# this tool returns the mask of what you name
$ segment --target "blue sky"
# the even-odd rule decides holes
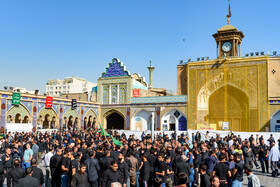
[[[94,83],[108,65],[112,58],[117,57],[123,62],[131,73],[139,73],[148,80],[148,68],[150,58],[156,68],[154,72],[154,87],[162,87],[176,91],[176,67],[181,59],[204,57],[216,58],[216,45],[212,35],[221,27],[226,24],[228,1],[222,0],[98,0],[0,0],[0,90],[6,85],[11,86],[25,87],[29,90],[39,89],[42,93],[45,89],[45,85],[48,80],[56,78],[62,79],[69,76],[76,76],[84,78]],[[231,24],[235,26],[245,34],[241,49],[243,54],[258,51],[280,51],[279,21],[280,15],[280,0],[231,0],[231,7],[232,13]]]

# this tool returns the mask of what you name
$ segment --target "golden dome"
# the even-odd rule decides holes
[[[231,25],[226,25],[224,26],[219,29],[218,28],[218,32],[226,31],[231,30],[237,30],[237,28]]]

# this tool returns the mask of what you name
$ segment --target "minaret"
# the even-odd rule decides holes
[[[150,65],[151,66],[147,67],[149,71],[149,89],[153,87],[153,72],[155,68],[155,67],[152,66],[152,60],[150,60]]]

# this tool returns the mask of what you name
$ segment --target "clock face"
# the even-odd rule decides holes
[[[224,52],[228,52],[232,50],[232,43],[227,41],[228,42],[224,42],[222,45],[222,49]]]

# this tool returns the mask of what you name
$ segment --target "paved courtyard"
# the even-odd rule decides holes
[[[270,176],[273,174],[269,173],[262,173],[261,169],[255,169],[254,172],[255,175],[257,175],[260,181],[262,187],[280,187],[280,179],[279,175],[277,178]],[[248,186],[248,179],[246,174],[244,172],[244,180],[242,184],[244,184],[241,186]]]

